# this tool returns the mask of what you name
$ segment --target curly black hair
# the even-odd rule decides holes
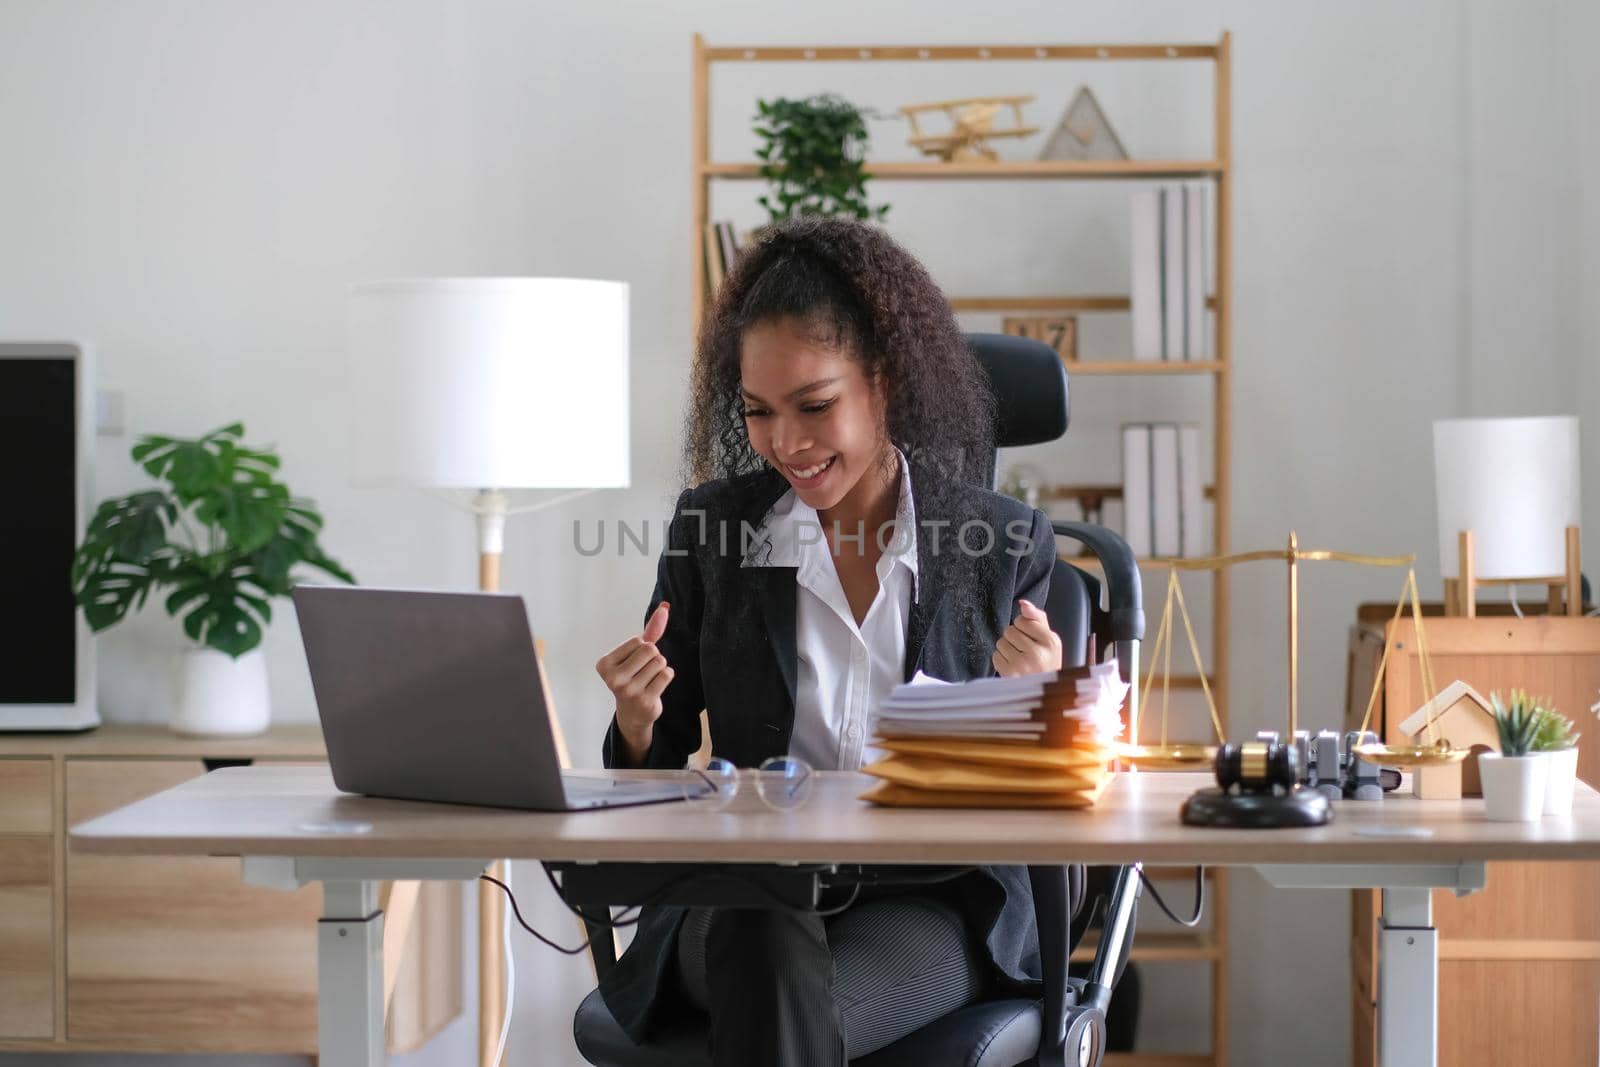
[[[693,485],[718,477],[750,483],[739,476],[772,469],[750,443],[742,412],[740,355],[743,334],[758,324],[786,319],[798,323],[811,339],[858,360],[869,383],[883,382],[887,396],[885,435],[907,456],[914,488],[920,551],[931,518],[961,524],[962,493],[987,471],[994,447],[995,403],[987,378],[968,348],[947,298],[920,262],[876,224],[844,218],[804,216],[762,229],[727,277],[701,327],[695,355],[683,453],[686,480]],[[961,592],[971,590],[976,573],[962,553],[934,549],[931,559],[945,567],[941,578]]]
[[[993,449],[994,402],[988,383],[969,350],[946,297],[921,264],[877,225],[850,219],[806,216],[768,226],[742,255],[721,288],[701,328],[693,367],[691,401],[686,423],[684,462],[691,483],[757,471],[767,465],[750,443],[742,413],[740,356],[743,333],[760,323],[791,318],[807,330],[811,339],[857,358],[869,383],[882,379],[887,387],[887,435],[911,460],[913,476],[928,474],[929,490],[984,468],[981,458]]]

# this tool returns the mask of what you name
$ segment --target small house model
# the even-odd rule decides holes
[[[1417,768],[1412,789],[1419,799],[1455,799],[1482,796],[1478,759],[1480,752],[1498,752],[1499,738],[1490,702],[1466,683],[1457,679],[1400,723],[1399,729],[1409,741],[1420,743],[1430,736],[1447,740],[1454,749],[1466,748],[1472,751],[1460,764]]]

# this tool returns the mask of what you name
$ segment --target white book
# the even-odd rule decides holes
[[[1180,360],[1184,358],[1184,335],[1185,319],[1183,297],[1185,290],[1184,210],[1181,184],[1162,186],[1162,254],[1163,360]]]
[[[1123,535],[1136,558],[1147,558],[1152,554],[1153,536],[1151,525],[1151,511],[1150,429],[1149,425],[1136,424],[1123,426]]]
[[[1185,358],[1193,360],[1206,360],[1208,347],[1205,326],[1206,319],[1205,234],[1204,228],[1206,191],[1203,183],[1191,182],[1185,185],[1185,231],[1186,337]]]
[[[1194,425],[1184,425],[1179,428],[1178,449],[1179,482],[1181,499],[1179,513],[1181,554],[1186,557],[1199,557],[1205,554],[1202,463],[1199,427]]]
[[[1162,358],[1160,205],[1158,188],[1135,190],[1130,196],[1131,271],[1130,292],[1134,359],[1144,361],[1158,360]]]
[[[1181,553],[1179,511],[1180,503],[1177,426],[1169,424],[1158,424],[1151,428],[1151,496],[1153,539],[1153,550],[1156,557],[1175,557]]]

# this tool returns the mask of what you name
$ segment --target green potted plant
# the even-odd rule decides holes
[[[1549,760],[1534,750],[1542,707],[1523,690],[1513,690],[1507,702],[1497,693],[1491,693],[1491,703],[1500,743],[1500,753],[1481,753],[1479,767],[1487,817],[1496,821],[1535,821],[1543,813]]]
[[[1580,735],[1574,732],[1574,722],[1551,707],[1541,706],[1536,714],[1535,735],[1532,745],[1533,751],[1544,755],[1547,762],[1547,780],[1543,814],[1570,815],[1576,779],[1578,752],[1576,745]]]
[[[294,497],[276,476],[281,462],[273,451],[241,445],[244,426],[236,422],[195,439],[146,435],[131,449],[132,458],[164,485],[105,501],[98,508],[75,555],[71,572],[74,595],[92,631],[102,632],[142,606],[153,591],[168,591],[164,604],[193,644],[184,653],[172,726],[177,732],[202,736],[244,736],[263,732],[271,719],[265,665],[259,646],[272,616],[271,599],[289,594],[296,566],[310,566],[344,582],[354,582],[352,575],[322,551],[317,538],[324,522],[312,501]]]
[[[800,215],[842,216],[873,220],[883,219],[889,209],[887,205],[871,206],[867,201],[864,157],[868,138],[863,111],[834,94],[822,94],[799,100],[784,99],[758,100],[755,131],[762,143],[755,153],[762,162],[759,172],[771,185],[770,195],[758,198],[773,223]]]

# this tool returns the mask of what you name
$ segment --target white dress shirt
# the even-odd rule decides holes
[[[856,770],[881,754],[867,745],[870,715],[903,679],[907,634],[912,604],[918,596],[915,512],[907,461],[897,448],[900,490],[893,531],[883,530],[884,550],[876,565],[878,590],[860,625],[855,621],[831,555],[822,519],[790,489],[770,509],[753,544],[769,546],[765,552],[746,554],[744,566],[790,566],[797,568],[796,626],[797,668],[794,723],[789,752],[819,770]],[[842,552],[856,551],[857,542],[841,538]],[[877,532],[864,531],[870,545]],[[856,532],[845,529],[841,533],[849,538]]]

